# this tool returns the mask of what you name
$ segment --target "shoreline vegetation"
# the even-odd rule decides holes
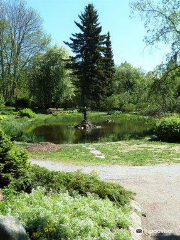
[[[69,122],[68,123],[69,127],[73,127],[80,122],[83,118],[82,114],[75,110],[74,111],[70,110],[64,111],[61,109],[59,113],[51,114],[36,114],[32,117],[22,116],[18,116],[19,112],[14,112],[14,115],[1,115],[2,119],[0,122],[0,126],[5,133],[13,139],[17,141],[24,142],[43,142],[43,138],[38,138],[33,132],[34,128],[38,126],[45,125],[57,125]],[[114,111],[110,113],[104,112],[88,112],[88,120],[91,122],[97,121],[101,123],[109,121],[115,123],[121,123],[121,121],[130,121],[135,122],[139,124],[143,123],[144,124],[155,125],[156,119],[152,117],[140,116],[135,113],[129,114],[122,113],[118,111]],[[104,141],[108,141],[108,138],[103,140],[99,139],[99,142]],[[133,136],[128,136],[128,135],[124,137],[126,137],[133,138]],[[109,136],[109,141],[112,141],[111,136]],[[118,137],[117,139],[116,141],[118,141]],[[65,143],[68,144],[68,142]]]

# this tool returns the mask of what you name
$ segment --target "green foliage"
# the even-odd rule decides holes
[[[120,103],[119,96],[115,94],[112,95],[106,98],[103,102],[102,104],[101,102],[101,108],[105,110],[109,111],[113,109],[119,109],[120,107]]]
[[[71,116],[75,116],[80,114],[79,113],[77,109],[73,109],[75,110],[62,111],[58,111],[53,113],[52,116],[56,117],[59,116],[64,116],[62,115],[69,116],[67,115]]]
[[[35,190],[30,194],[21,193],[19,196],[15,196],[7,204],[6,212],[1,210],[0,214],[10,214],[20,220],[25,227],[29,235],[32,240],[55,240],[59,239],[76,240],[84,239],[85,240],[91,239],[102,240],[130,240],[130,235],[127,227],[130,225],[129,208],[120,206],[118,207],[107,199],[105,200],[100,199],[90,194],[86,197],[75,194],[71,196],[67,193],[49,193],[48,195],[44,189],[40,188],[41,189]]]
[[[107,97],[110,97],[113,93],[113,80],[115,70],[114,65],[113,53],[112,49],[112,45],[110,35],[109,31],[105,39],[104,57],[103,62],[104,60],[104,73],[105,75],[103,83],[103,93],[102,91],[103,96],[103,100],[101,99],[103,101],[105,101]]]
[[[162,119],[157,125],[155,130],[155,134],[156,134],[159,140],[170,142],[179,142],[180,140],[180,118],[178,117],[173,116],[171,117]]]
[[[27,4],[25,0],[19,1],[14,0],[10,1],[3,0],[0,2],[0,6],[1,18],[0,25],[1,59],[0,77],[1,92],[7,104],[11,104],[13,107],[20,91],[24,93],[24,85],[28,86],[27,85],[27,70],[33,57],[37,54],[44,50],[49,42],[49,37],[43,33],[42,25],[42,21],[40,17],[36,11],[32,8],[27,6]],[[11,12],[13,14],[8,14]]]
[[[115,95],[118,100],[118,105],[119,110],[126,112],[132,112],[136,110],[138,105],[142,105],[145,103],[143,102],[148,102],[149,92],[149,90],[151,82],[148,76],[145,76],[145,73],[140,69],[134,67],[130,64],[126,62],[115,68],[114,80],[113,95]]]
[[[44,140],[44,138],[43,137],[39,137],[34,133],[30,133],[32,132],[28,133],[30,132],[26,133],[24,133],[20,136],[18,138],[19,141],[30,143],[36,143],[43,142]]]
[[[25,108],[27,109],[20,110],[18,113],[19,116],[24,117],[32,118],[36,115],[35,114],[31,109]]]
[[[148,105],[146,104],[145,108],[144,106],[143,109],[140,110],[141,114],[147,116],[161,116],[163,113],[161,107],[156,103],[152,103]]]
[[[2,115],[0,115],[0,120],[3,120],[7,118],[6,116]]]
[[[61,115],[63,113],[59,112],[55,112],[51,114],[53,115],[52,116],[56,117]]]
[[[4,132],[7,135],[12,138],[16,140],[20,140],[26,129],[29,125],[31,120],[29,118],[28,120],[24,118],[20,118],[16,119],[14,118],[10,118],[1,121],[1,128]]]
[[[131,3],[132,15],[137,12],[140,16],[142,20],[143,21],[147,31],[147,35],[144,39],[147,45],[155,45],[155,46],[161,42],[163,42],[166,44],[170,44],[172,50],[172,54],[178,53],[179,49],[179,40],[180,32],[178,31],[180,24],[179,20],[180,10],[180,4],[179,0],[170,1],[168,0],[163,0],[155,2],[151,0],[132,0]]]
[[[16,115],[17,113],[16,111],[15,113],[15,108],[13,107],[1,107],[0,110],[1,115]]]
[[[81,195],[86,196],[90,193],[96,194],[99,197],[103,199],[107,198],[121,205],[129,203],[129,198],[133,195],[120,186],[120,185],[112,183],[107,183],[100,180],[97,176],[93,174],[87,175],[80,172],[71,173],[57,172],[52,172],[44,168],[36,166],[31,166],[31,168],[26,175],[15,181],[12,184],[13,188],[19,191],[23,190],[24,191],[31,192],[33,188],[37,188],[39,186],[45,187],[47,191],[59,192],[60,191],[66,191],[68,190],[71,195],[74,191]]]
[[[3,96],[1,94],[0,96],[0,108],[5,107],[5,101]]]
[[[0,186],[2,187],[8,185],[13,179],[17,179],[24,175],[27,172],[29,164],[27,159],[28,159],[27,153],[24,151],[18,150],[6,135],[0,129]]]
[[[122,109],[123,111],[127,113],[132,112],[134,112],[136,110],[136,106],[134,104],[130,103],[126,104],[122,107]]]
[[[64,42],[73,50],[74,56],[70,60],[67,66],[73,70],[73,74],[78,77],[78,81],[75,82],[76,87],[80,90],[81,94],[81,106],[89,106],[93,108],[99,108],[104,98],[110,94],[112,77],[113,71],[113,56],[111,46],[110,35],[102,35],[102,28],[99,22],[97,10],[95,9],[93,4],[88,4],[85,8],[84,12],[79,15],[80,23],[75,22],[76,26],[80,29],[80,33],[72,34],[74,36],[70,38],[70,42]]]
[[[56,46],[47,49],[46,53],[40,55],[35,58],[31,71],[32,73],[30,77],[31,79],[30,84],[30,88],[32,95],[37,103],[41,105],[41,107],[48,108],[53,104],[57,107],[59,105],[69,101],[73,99],[74,93],[74,89],[72,83],[72,79],[70,79],[70,75],[71,71],[67,70],[65,67],[65,63],[69,58],[69,54],[67,50],[63,47],[59,48],[58,46]]]

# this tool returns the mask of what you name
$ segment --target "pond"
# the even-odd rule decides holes
[[[74,143],[97,142],[106,142],[124,140],[132,138],[140,138],[154,134],[153,133],[153,124],[148,123],[145,121],[141,121],[127,120],[123,119],[119,121],[115,121],[109,122],[95,119],[97,120],[90,121],[95,124],[102,127],[101,128],[95,129],[88,131],[75,129],[74,126],[79,123],[77,120],[72,121],[67,121],[52,123],[44,123],[40,125],[35,127],[31,132],[44,141],[50,142],[58,144],[67,143]]]

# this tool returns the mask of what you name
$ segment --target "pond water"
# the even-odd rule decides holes
[[[99,129],[95,129],[88,131],[75,129],[74,126],[80,122],[76,121],[67,122],[51,123],[45,123],[41,125],[34,128],[32,132],[38,137],[42,138],[44,142],[45,141],[59,144],[66,143],[74,143],[97,142],[104,142],[117,141],[125,139],[134,138],[139,138],[151,135],[153,132],[153,125],[142,121],[138,122],[139,121],[127,120],[122,120],[118,122],[111,122],[109,123],[105,121],[95,120],[97,121],[92,121],[92,123],[102,127]]]

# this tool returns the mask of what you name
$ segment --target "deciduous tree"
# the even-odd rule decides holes
[[[46,53],[37,56],[30,71],[32,73],[31,76],[30,86],[31,92],[37,102],[41,104],[42,107],[47,108],[53,104],[57,106],[71,99],[74,95],[74,89],[70,79],[70,71],[65,68],[65,62],[69,57],[68,51],[64,48],[60,48],[57,46],[48,49]]]
[[[147,30],[147,34],[144,39],[147,45],[158,45],[158,43],[162,42],[170,46],[171,50],[167,57],[168,62],[166,66],[166,70],[163,75],[163,78],[166,79],[170,72],[178,68],[180,68],[180,64],[178,62],[180,50],[180,0],[174,0],[173,1],[167,0],[162,0],[156,3],[152,0],[136,0],[131,2],[132,13],[138,12]]]
[[[21,0],[12,0],[8,1],[1,0],[0,3],[0,79],[2,88],[2,92],[3,96],[6,100],[17,97],[17,90],[20,79],[21,72],[25,69],[34,56],[36,54],[41,51],[45,49],[49,41],[49,37],[44,34],[42,28],[42,21],[40,17],[34,9],[27,7],[25,1]]]

